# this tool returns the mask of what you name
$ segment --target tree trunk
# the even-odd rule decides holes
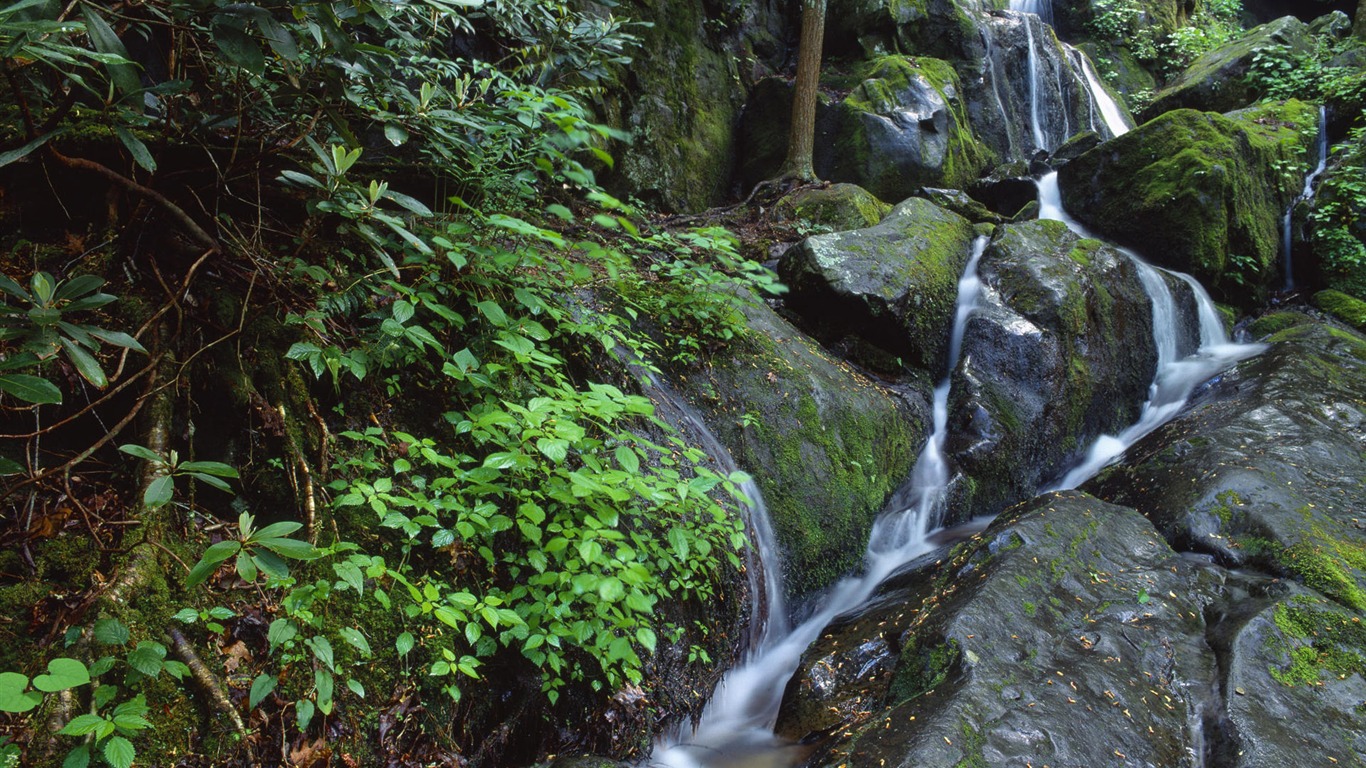
[[[1356,36],[1362,38],[1366,38],[1366,0],[1359,0],[1355,16],[1353,31]]]
[[[802,26],[799,44],[795,89],[787,155],[782,174],[784,178],[795,178],[802,181],[813,181],[817,179],[813,167],[813,155],[815,120],[827,0],[803,0]]]

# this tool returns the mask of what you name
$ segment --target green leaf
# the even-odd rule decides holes
[[[629,473],[634,474],[639,473],[639,460],[637,455],[633,449],[628,446],[622,445],[615,448],[615,456],[620,466]]]
[[[274,676],[262,673],[254,679],[250,690],[249,699],[249,709],[255,709],[263,699],[275,690],[278,684],[278,678]]]
[[[239,475],[238,471],[233,467],[225,463],[208,461],[181,462],[177,467],[178,471],[189,472],[236,479]],[[295,524],[295,531],[299,524]],[[286,535],[277,533],[272,535]]]
[[[224,541],[211,546],[186,577],[185,584],[187,589],[192,588],[203,582],[216,571],[220,564],[231,557],[239,551],[241,547],[240,543],[236,541]]]
[[[62,393],[54,384],[40,377],[26,374],[0,374],[0,390],[26,402],[37,404],[60,404],[62,400]]]
[[[171,501],[171,497],[175,491],[175,483],[169,474],[165,474],[148,483],[148,489],[142,493],[142,506],[154,511],[158,507],[163,507]]]
[[[131,768],[136,755],[135,748],[129,740],[121,736],[111,736],[104,744],[103,753],[106,760],[112,768]]]
[[[399,656],[405,656],[412,650],[415,645],[415,637],[409,632],[405,631],[398,636],[395,642],[395,647]]]
[[[0,168],[22,159],[32,153],[50,140],[65,132],[65,130],[46,133],[34,139],[15,149],[0,153]]]
[[[254,39],[237,23],[226,21],[221,18],[212,26],[211,35],[214,42],[227,60],[254,74],[263,74],[265,66],[264,53]]]
[[[384,130],[385,136],[393,146],[400,146],[408,141],[409,137],[408,131],[401,125],[397,123],[386,123]]]
[[[108,645],[125,645],[129,640],[130,635],[128,628],[116,618],[106,618],[98,621],[94,624],[93,633],[96,640],[101,643]]]
[[[647,627],[639,627],[636,632],[637,641],[650,653],[654,653],[657,645],[657,638],[653,630]]]
[[[157,643],[142,640],[135,649],[128,654],[127,660],[130,665],[139,672],[149,677],[157,677],[161,671],[166,654],[166,648]]]
[[[155,172],[157,167],[155,160],[144,142],[122,126],[116,126],[115,131],[117,136],[127,149],[138,166],[149,172]]]
[[[29,679],[24,675],[13,672],[0,673],[0,712],[22,713],[37,707],[43,700],[42,694],[34,691],[28,691]]]
[[[75,367],[79,374],[95,387],[103,389],[108,383],[106,376],[94,356],[70,339],[63,337],[61,343],[67,357]]]
[[[309,543],[293,539],[283,538],[256,539],[255,543],[283,557],[299,560],[313,560],[321,556],[320,552]]]
[[[192,624],[198,621],[199,615],[195,609],[191,608],[184,608],[176,613],[172,618],[187,624]]]
[[[58,733],[62,735],[81,736],[94,732],[109,722],[99,715],[87,713],[73,717]]]
[[[342,627],[337,631],[345,641],[360,651],[362,655],[368,658],[373,655],[369,643],[362,633],[356,629],[351,627]]]
[[[285,618],[278,618],[271,623],[268,629],[268,641],[271,651],[294,638],[298,635],[298,628],[293,622]]]
[[[301,699],[296,702],[296,718],[299,731],[302,732],[306,731],[315,713],[315,707],[312,701],[305,699]]]
[[[500,305],[492,301],[485,300],[476,303],[476,308],[496,327],[503,328],[509,326],[509,319]]]
[[[334,652],[329,640],[325,636],[318,635],[312,637],[304,642],[313,652],[314,657],[329,669],[335,669],[335,661]]]
[[[316,702],[318,709],[325,715],[330,715],[333,708],[333,698],[335,681],[333,675],[325,669],[314,669]]]
[[[32,681],[34,688],[49,693],[65,690],[87,684],[91,681],[89,670],[83,662],[72,658],[59,657],[49,661],[47,668],[47,674],[38,675]]]
[[[125,96],[142,90],[136,66],[132,63],[125,47],[110,25],[88,4],[81,9],[86,22],[86,31],[96,51],[118,58],[123,63],[107,63],[106,68],[111,80],[121,95]]]
[[[271,524],[251,534],[251,540],[258,541],[262,539],[283,537],[291,534],[299,530],[303,527],[302,523],[291,521],[283,521]]]
[[[90,762],[89,745],[83,743],[72,749],[67,755],[62,765],[62,768],[87,768]]]
[[[622,599],[625,595],[625,590],[624,586],[620,580],[614,577],[608,577],[603,579],[598,583],[597,590],[601,599],[607,602],[616,602]]]
[[[99,276],[86,274],[73,277],[62,282],[57,288],[54,294],[54,301],[60,301],[71,300],[94,292],[105,284],[105,279]]]
[[[125,444],[118,447],[118,450],[138,458],[142,458],[155,464],[166,464],[165,458],[145,447],[134,444]]]
[[[347,687],[359,698],[365,698],[365,690],[362,684],[357,680],[351,678],[346,681]]]
[[[363,595],[364,591],[364,585],[363,574],[359,567],[349,562],[333,563],[333,570],[342,581],[346,585],[355,591],[358,595]]]

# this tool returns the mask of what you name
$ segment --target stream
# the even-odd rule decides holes
[[[954,473],[943,451],[948,437],[950,381],[960,357],[964,332],[983,288],[976,269],[990,242],[986,236],[977,238],[958,286],[948,366],[933,394],[933,430],[914,466],[908,485],[874,524],[861,573],[848,576],[817,598],[811,615],[796,626],[786,627],[783,615],[756,627],[747,659],[725,674],[695,729],[685,726],[662,739],[644,765],[660,768],[728,768],[796,765],[806,752],[772,733],[786,685],[806,649],[835,617],[861,606],[892,572],[938,547],[943,534],[946,492]],[[1158,351],[1157,369],[1138,420],[1124,431],[1097,439],[1077,464],[1060,472],[1056,481],[1043,490],[1075,488],[1122,455],[1126,448],[1178,414],[1200,384],[1235,362],[1260,352],[1262,346],[1232,343],[1209,296],[1192,277],[1151,266],[1135,253],[1121,249],[1134,262],[1152,305],[1154,338]],[[1088,86],[1093,114],[1098,111],[1110,135],[1122,135],[1129,127],[1121,110],[1103,89],[1085,57],[1068,51],[1067,61]],[[1179,348],[1182,318],[1168,280],[1185,282],[1195,294],[1200,330],[1199,348],[1185,355]],[[1031,126],[1036,148],[1049,149],[1039,113],[1039,93],[1048,84],[1041,82],[1032,29],[1027,25]],[[1038,179],[1040,218],[1060,220],[1083,237],[1091,236],[1063,210],[1055,173]],[[756,551],[769,556],[778,550],[774,541],[757,539],[772,532],[766,522],[752,522]],[[1048,2],[1012,0],[1011,11],[1037,12],[1048,7]],[[757,500],[750,510],[752,519],[762,515],[763,505],[752,486],[746,489]],[[763,593],[770,608],[780,608],[771,585]],[[976,519],[963,528],[969,532],[982,529],[986,521]],[[699,432],[706,432],[700,419],[688,419]]]

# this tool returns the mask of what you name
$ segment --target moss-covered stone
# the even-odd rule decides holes
[[[859,229],[874,226],[893,208],[866,190],[854,184],[834,184],[826,187],[799,189],[781,199],[774,207],[775,219],[800,221],[809,226],[825,227],[837,231]]]
[[[683,391],[708,413],[710,425],[743,468],[753,473],[764,496],[782,551],[784,582],[791,596],[805,595],[825,587],[860,564],[873,519],[894,490],[906,479],[928,429],[926,416],[827,354],[756,298],[743,306],[750,331],[700,370],[686,374]]]
[[[1142,119],[1146,120],[1176,109],[1194,109],[1218,112],[1226,112],[1244,107],[1256,101],[1260,95],[1247,77],[1256,55],[1273,47],[1287,46],[1303,53],[1313,45],[1307,25],[1293,17],[1287,16],[1256,28],[1225,45],[1203,54],[1192,62],[1183,73],[1156,95],[1152,103],[1143,111]]]
[[[780,276],[790,289],[786,304],[801,315],[819,338],[828,342],[850,333],[902,360],[904,364],[926,370],[934,378],[945,368],[958,278],[965,265],[976,233],[970,221],[920,198],[910,198],[896,207],[879,225],[867,229],[810,237],[786,253],[779,267]]]
[[[959,469],[974,480],[961,502],[976,514],[989,514],[1033,494],[1046,481],[1060,472],[1100,434],[1116,432],[1133,421],[1147,396],[1156,361],[1149,301],[1132,262],[1100,241],[1078,237],[1061,222],[1044,220],[1003,226],[982,259],[980,274],[992,291],[983,296],[965,332],[962,363],[955,375],[950,417],[952,439],[949,448]]]
[[[1260,340],[1292,327],[1313,322],[1310,318],[1300,312],[1288,311],[1281,311],[1268,314],[1258,318],[1249,326],[1248,331],[1254,339]]]
[[[1331,314],[1346,323],[1360,330],[1366,331],[1366,302],[1342,292],[1333,290],[1325,290],[1314,294],[1313,301],[1316,307]]]
[[[813,161],[817,176],[831,181],[858,184],[883,200],[901,201],[923,186],[964,188],[992,160],[990,153],[974,138],[956,72],[944,61],[922,57],[883,56],[845,71],[832,66],[821,74],[824,93],[817,111],[817,139]],[[791,86],[785,80],[771,78],[756,85],[741,120],[739,176],[743,185],[750,186],[777,174],[785,157],[791,106]],[[838,100],[829,94],[847,94]]]
[[[1280,250],[1279,219],[1302,183],[1307,147],[1314,133],[1303,129],[1317,124],[1317,109],[1294,100],[1226,115],[1179,110],[1164,115],[1073,160],[1059,171],[1059,182],[1068,211],[1094,230],[1134,249],[1163,265],[1191,273],[1224,298],[1245,308],[1257,302],[1275,273]]]

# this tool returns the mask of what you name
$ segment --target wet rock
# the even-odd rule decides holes
[[[1359,330],[1366,331],[1366,302],[1340,291],[1330,290],[1325,290],[1317,293],[1313,296],[1313,304],[1320,309],[1331,314],[1347,324]]]
[[[964,504],[976,514],[990,514],[1033,493],[1046,481],[1066,467],[1097,435],[1119,431],[1135,419],[1148,392],[1156,363],[1150,303],[1131,260],[1099,241],[1080,238],[1057,221],[1035,221],[1004,226],[985,254],[979,270],[987,288],[976,313],[967,324],[959,370],[955,372],[949,450],[960,471],[970,478]],[[1199,334],[1191,327],[1186,345],[1192,347]]]
[[[1146,121],[1172,110],[1188,108],[1222,113],[1242,108],[1256,101],[1261,95],[1248,80],[1247,76],[1256,56],[1273,48],[1287,46],[1297,51],[1306,52],[1312,47],[1312,38],[1305,23],[1291,16],[1286,16],[1258,27],[1227,44],[1198,57],[1172,83],[1156,94],[1153,101],[1143,112],[1140,119]]]
[[[698,370],[687,372],[679,386],[705,413],[712,428],[742,468],[753,474],[764,496],[782,550],[784,582],[790,594],[798,597],[827,586],[860,563],[874,516],[908,473],[928,432],[927,391],[898,397],[831,357],[756,298],[743,305],[749,332]]]
[[[778,220],[797,220],[838,231],[858,229],[874,226],[890,211],[892,207],[861,187],[851,184],[834,184],[824,187],[798,189],[783,198],[774,206],[774,217]]]
[[[1160,265],[1193,274],[1223,300],[1249,307],[1265,294],[1264,284],[1278,276],[1281,214],[1302,185],[1303,174],[1279,171],[1288,164],[1302,172],[1313,135],[1303,128],[1317,124],[1317,109],[1294,100],[1226,115],[1180,110],[1165,114],[1072,160],[1059,171],[1058,181],[1068,211],[1093,231],[1133,248]]]
[[[1125,463],[1110,468],[1083,487],[1100,498],[1138,508],[1177,546],[1211,554],[1225,564],[1250,566],[1291,577],[1353,609],[1366,608],[1366,436],[1366,338],[1320,323],[1292,324],[1269,338],[1270,348],[1260,356],[1240,363],[1210,385],[1186,412],[1128,449]]]
[[[822,87],[848,94],[838,101],[824,97],[817,111],[817,138],[813,162],[817,176],[831,181],[857,184],[883,200],[902,200],[922,185],[963,187],[977,175],[991,158],[976,140],[967,118],[956,73],[947,63],[924,57],[885,56],[860,64],[849,74],[831,70],[823,75]],[[785,158],[791,107],[791,85],[775,77],[757,84],[740,122],[740,182],[748,188],[777,174]]]
[[[1005,217],[989,209],[985,205],[969,196],[966,192],[960,190],[931,188],[926,187],[920,190],[916,195],[925,198],[937,205],[953,212],[975,223],[986,223],[997,224],[1004,223]]]
[[[956,547],[949,556],[919,571],[912,587],[887,589],[870,610],[834,624],[808,652],[789,686],[779,721],[779,732],[791,738],[828,736],[809,766],[952,765],[1200,766],[1202,718],[1213,705],[1218,669],[1205,641],[1204,609],[1212,600],[1209,589],[1191,589],[1202,566],[1175,555],[1140,514],[1076,492],[1044,495],[1003,515],[987,531]],[[889,653],[868,658],[868,643],[880,638],[897,656],[892,672],[865,672],[852,686],[811,697],[825,671],[890,666]],[[826,715],[818,713],[812,702],[826,705]]]
[[[982,203],[989,209],[1005,217],[1014,217],[1029,204],[1037,201],[1038,188],[1034,180],[1024,173],[1025,169],[1022,164],[1019,169],[1019,175],[995,176],[982,179],[974,183],[968,190],[971,196]]]
[[[945,368],[958,278],[966,264],[976,232],[969,221],[924,199],[912,198],[900,203],[877,227],[810,237],[784,255],[778,273],[790,290],[786,304],[804,318],[824,340],[853,334],[909,365],[919,367],[937,377]]]

